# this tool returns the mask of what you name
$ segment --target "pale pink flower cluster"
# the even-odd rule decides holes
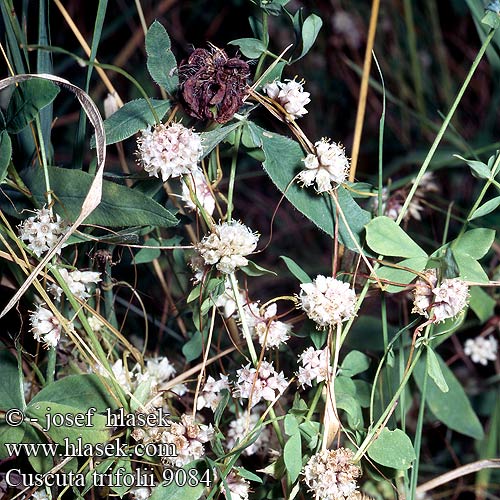
[[[355,493],[357,487],[356,480],[361,474],[360,468],[352,463],[354,454],[350,449],[340,448],[336,450],[323,450],[312,456],[304,468],[303,474],[305,482],[313,496],[317,500],[346,500]]]
[[[201,458],[205,454],[204,444],[208,442],[213,438],[214,432],[212,426],[196,423],[192,415],[182,414],[180,422],[169,421],[169,427],[162,433],[161,442],[174,444],[176,448],[176,456],[168,457],[164,457],[165,462],[177,467],[181,467],[194,460]]]
[[[290,337],[291,325],[278,320],[273,320],[277,313],[277,305],[274,303],[270,305],[261,313],[258,303],[253,302],[245,306],[245,314],[248,327],[249,325],[250,333],[258,338],[259,343],[267,348],[275,348],[288,341]]]
[[[249,496],[249,482],[247,481],[236,472],[232,471],[225,477],[225,482],[227,485],[229,491],[229,495],[227,494],[223,483],[221,486],[221,492],[226,496],[224,497],[229,498],[232,500],[248,500]]]
[[[263,89],[266,94],[272,99],[276,101],[283,107],[290,118],[293,119],[299,118],[305,115],[307,111],[304,106],[311,102],[309,98],[310,93],[304,91],[303,84],[294,80],[286,80],[285,82],[275,81],[264,86]]]
[[[421,279],[417,280],[415,291],[413,312],[429,317],[429,309],[432,308],[431,318],[434,323],[441,322],[448,318],[452,318],[457,315],[466,307],[469,295],[468,290],[468,286],[465,282],[458,278],[444,279],[440,285],[436,287],[437,281],[436,271],[432,269],[424,271],[424,273],[428,281]]]
[[[300,307],[306,312],[307,316],[317,324],[317,328],[325,328],[348,320],[354,316],[356,299],[355,291],[346,283],[338,280],[332,277],[326,277],[319,274],[313,282],[300,285],[301,291],[299,296],[300,302]]]
[[[178,123],[172,123],[168,125],[158,124],[149,129],[143,130],[137,141],[137,155],[140,166],[151,176],[161,177],[163,181],[191,173],[196,169],[202,155],[202,148],[200,135]]]
[[[464,346],[464,353],[471,358],[474,363],[479,363],[486,366],[489,361],[495,361],[498,354],[498,342],[492,335],[486,338],[479,336],[473,339],[467,339]]]
[[[237,220],[223,223],[214,226],[213,232],[204,237],[197,247],[198,252],[203,258],[206,265],[214,265],[221,273],[229,274],[233,272],[238,268],[246,266],[248,261],[245,256],[253,252],[257,246],[259,235]]]
[[[18,228],[19,232],[19,236],[23,241],[27,241],[27,247],[38,257],[55,246],[59,237],[65,233],[67,227],[65,222],[57,214],[54,219],[49,210],[44,208],[35,211],[35,215],[28,218],[19,224]]]
[[[305,169],[298,174],[298,181],[308,187],[316,183],[315,189],[319,193],[327,192],[346,181],[350,164],[346,156],[344,147],[327,139],[323,138],[315,143],[315,154],[310,153],[303,160]]]
[[[89,298],[92,287],[94,285],[101,281],[100,272],[73,270],[75,271],[69,271],[65,268],[58,268],[58,271],[72,293],[76,297],[82,300]],[[62,288],[55,283],[54,283],[49,286],[49,292],[54,296],[56,300],[60,300],[63,292]]]
[[[201,410],[203,408],[210,408],[214,413],[222,398],[221,391],[225,389],[230,391],[230,384],[229,386],[228,376],[221,374],[219,380],[215,380],[212,376],[208,376],[203,388],[198,397],[197,404],[197,410]]]
[[[264,360],[261,363],[258,371],[249,364],[237,371],[238,378],[236,382],[236,387],[235,396],[242,398],[249,399],[250,407],[253,407],[259,403],[261,399],[268,401],[272,401],[284,392],[288,385],[288,383],[284,376],[283,372],[277,373],[272,364]]]
[[[299,384],[303,387],[307,385],[311,387],[314,380],[318,383],[327,379],[332,372],[332,368],[330,362],[329,350],[327,348],[320,350],[316,350],[312,347],[308,347],[299,357],[299,361],[304,365],[299,367],[298,378]]]
[[[231,450],[245,439],[257,426],[263,407],[257,406],[252,411],[252,413],[244,412],[236,419],[230,422],[227,434],[227,449]],[[260,427],[258,431],[258,436],[254,441],[252,436],[251,443],[243,450],[242,454],[247,456],[260,455],[267,455],[271,439],[271,431],[266,427]]]
[[[204,210],[210,215],[212,215],[215,209],[215,198],[207,182],[205,175],[201,169],[198,167],[193,170],[189,176],[189,181],[192,190]],[[182,195],[181,197],[186,207],[190,210],[198,210],[192,198],[187,182],[183,182],[182,187]]]
[[[53,313],[43,305],[38,305],[36,311],[32,312],[29,319],[31,326],[31,330],[36,341],[41,342],[48,348],[57,346],[61,336],[62,327],[59,321]]]

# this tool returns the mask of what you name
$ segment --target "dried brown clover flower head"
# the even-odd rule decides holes
[[[214,120],[219,123],[224,123],[230,120],[241,105],[246,92],[247,80],[250,75],[249,64],[238,57],[229,58],[224,50],[213,46],[210,50],[199,48],[195,49],[191,55],[179,65],[179,74],[182,96],[187,112],[192,116],[199,119],[207,119]]]

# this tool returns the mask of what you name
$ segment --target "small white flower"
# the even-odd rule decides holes
[[[111,370],[118,384],[125,390],[129,392],[133,391],[136,387],[135,376],[135,368],[129,371],[124,365],[122,359],[118,359],[112,366],[111,364]],[[94,372],[104,377],[109,378],[110,376],[109,372],[104,367],[101,363],[97,363],[93,368]],[[137,368],[139,367],[137,364]]]
[[[246,226],[237,220],[216,225],[212,233],[204,237],[197,247],[198,251],[203,258],[206,265],[215,265],[217,269],[223,273],[228,274],[234,272],[237,268],[246,266],[249,260],[244,257],[254,251],[257,245],[259,235],[253,232]]]
[[[62,327],[59,321],[53,313],[43,305],[39,305],[35,311],[31,313],[29,320],[31,325],[31,330],[35,339],[39,342],[43,342],[47,348],[52,347],[56,347],[60,339],[61,335]]]
[[[249,364],[237,371],[238,378],[236,384],[235,396],[242,398],[249,399],[250,403],[250,407],[257,405],[261,399],[268,401],[272,401],[284,392],[288,385],[288,383],[284,376],[283,372],[277,373],[272,364],[264,360],[260,364],[258,372],[255,368],[251,368]]]
[[[94,316],[89,316],[87,319],[90,327],[92,331],[96,333],[100,331],[104,325],[99,318],[98,318]]]
[[[315,143],[315,154],[310,153],[303,160],[305,168],[298,175],[298,180],[305,186],[311,186],[315,181],[316,185],[315,189],[319,194],[330,190],[345,182],[349,169],[349,161],[345,155],[345,151],[344,147],[324,138]]]
[[[138,383],[140,383],[146,380],[152,380],[152,388],[159,388],[163,385],[176,374],[176,370],[167,357],[163,357],[145,358],[145,367],[142,374],[138,374],[136,378]]]
[[[193,191],[204,210],[210,215],[212,215],[215,209],[215,200],[203,172],[200,168],[195,168],[189,177],[189,180]],[[188,186],[186,182],[183,182],[182,189],[182,199],[184,202],[186,207],[191,210],[196,210],[197,208],[195,204],[191,198],[191,194]]]
[[[335,324],[349,320],[354,314],[356,299],[355,291],[347,283],[337,280],[332,277],[325,277],[319,274],[312,283],[300,284],[301,290],[299,298],[301,303],[300,306],[306,312],[307,316],[317,324],[317,328],[326,328]]]
[[[245,439],[249,433],[253,431],[260,419],[260,415],[263,410],[263,406],[256,406],[251,413],[243,412],[238,418],[230,422],[227,434],[227,449],[231,450]],[[258,432],[258,437],[243,450],[242,454],[247,456],[260,455],[267,455],[269,451],[269,447],[271,440],[271,431],[266,427],[261,427]]]
[[[444,279],[440,286],[433,289],[432,291],[435,297],[435,301],[433,309],[434,318],[434,322],[440,322],[457,315],[466,307],[469,294],[468,291],[468,286],[465,282],[458,278],[451,279]]]
[[[316,350],[312,347],[309,347],[298,357],[303,366],[299,367],[298,378],[299,384],[303,387],[307,385],[312,387],[312,382],[315,381],[319,383],[327,379],[328,375],[332,373],[332,368],[330,362],[330,358],[328,349]]]
[[[108,93],[103,103],[104,107],[104,115],[106,119],[108,118],[116,112],[119,108],[116,91],[111,93]]]
[[[236,312],[237,308],[237,304],[234,292],[229,278],[227,278],[225,282],[225,289],[223,293],[218,297],[215,303],[216,307],[222,310],[224,318],[229,318]],[[242,303],[244,303],[245,299],[242,293],[238,290],[238,294]]]
[[[352,459],[354,455],[350,449],[340,448],[336,450],[323,450],[311,457],[305,467],[303,473],[305,482],[315,499],[320,500],[348,500],[350,496],[355,492],[357,487],[356,480],[361,474],[361,469],[352,463]]]
[[[151,176],[161,176],[163,181],[191,173],[197,169],[197,165],[201,158],[202,154],[201,138],[198,134],[179,123],[173,123],[169,125],[159,124],[150,129],[143,130],[137,141],[138,148],[137,153],[139,165]]]
[[[249,482],[232,470],[226,477],[225,481],[227,485],[229,490],[230,496],[227,495],[225,488],[223,484],[221,486],[221,492],[226,496],[224,497],[229,498],[232,500],[248,500],[249,496]]]
[[[38,257],[49,250],[56,245],[58,239],[66,230],[66,225],[57,214],[54,219],[51,215],[49,210],[44,207],[35,211],[35,215],[28,218],[19,224],[18,228],[19,232],[19,237],[24,241],[28,242],[27,247]]]
[[[251,303],[245,306],[245,311],[246,321],[249,327],[251,334],[257,336],[259,343],[267,348],[272,348],[279,347],[280,344],[285,343],[289,340],[292,326],[286,323],[276,320],[271,319],[277,315],[277,305],[274,303],[267,307],[262,315],[258,303]]]
[[[212,376],[208,376],[203,388],[198,397],[197,404],[197,410],[200,410],[205,407],[210,409],[215,412],[222,398],[221,391],[225,389],[229,390],[230,387],[227,375],[220,374],[220,380],[215,380]]]
[[[310,103],[310,93],[304,91],[303,84],[294,80],[287,80],[284,82],[276,81],[265,85],[263,89],[270,98],[278,102],[285,110],[291,119],[299,118],[308,113],[304,106]]]
[[[498,353],[498,342],[492,335],[486,338],[479,336],[473,339],[467,339],[464,346],[464,353],[471,358],[474,363],[479,363],[486,366],[489,361],[495,361]]]
[[[89,271],[78,271],[80,270],[69,271],[65,268],[59,268],[57,269],[68,286],[73,295],[82,300],[86,300],[90,296],[91,287],[101,281],[100,274],[101,273]],[[55,282],[49,286],[48,291],[58,300],[60,301],[63,291]]]
[[[133,487],[128,493],[131,500],[145,500],[149,499],[152,493],[151,489],[148,487]]]

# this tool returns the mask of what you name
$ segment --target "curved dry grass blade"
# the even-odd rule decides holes
[[[492,468],[500,468],[500,459],[486,459],[484,460],[480,460],[457,468],[441,475],[417,487],[415,492],[418,494],[422,494],[463,476],[485,469]]]
[[[102,196],[103,172],[106,154],[106,141],[103,123],[101,116],[97,107],[88,94],[65,79],[49,74],[22,74],[0,80],[0,90],[16,83],[32,79],[43,79],[48,80],[72,92],[78,99],[95,130],[97,159],[97,172],[82,206],[81,212],[74,223],[64,235],[60,238],[55,246],[50,250],[33,271],[0,314],[0,318],[4,316],[17,302],[41,271],[52,258],[61,248],[67,239],[75,232],[78,227],[99,204]]]

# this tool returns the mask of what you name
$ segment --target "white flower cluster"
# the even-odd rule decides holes
[[[91,287],[101,281],[100,272],[73,270],[75,271],[69,271],[65,268],[58,268],[58,271],[68,286],[73,295],[82,300],[86,300],[90,296]],[[49,286],[49,292],[59,301],[62,297],[63,289],[54,283]]]
[[[236,382],[236,387],[235,396],[242,398],[249,399],[250,407],[257,405],[261,399],[268,401],[272,401],[284,392],[288,385],[288,383],[284,376],[283,372],[277,373],[272,364],[264,360],[261,363],[258,371],[254,368],[250,368],[250,364],[242,368],[237,371],[238,378]]]
[[[225,389],[230,390],[230,384],[229,386],[228,376],[221,374],[219,380],[215,380],[212,376],[208,376],[203,388],[198,397],[197,404],[197,410],[201,410],[203,408],[210,408],[214,413],[222,398],[221,391]]]
[[[285,82],[275,81],[264,86],[263,89],[266,94],[272,99],[278,102],[285,110],[289,118],[294,119],[304,116],[307,112],[304,106],[310,103],[310,93],[304,91],[303,84],[294,80],[286,80]]]
[[[213,232],[203,238],[197,247],[198,251],[203,258],[206,265],[215,265],[217,269],[223,273],[230,274],[237,268],[247,266],[248,260],[245,256],[253,252],[257,246],[259,235],[243,224],[239,221],[223,222],[215,226]]]
[[[230,422],[227,434],[227,449],[231,450],[245,439],[249,433],[253,431],[260,419],[260,415],[263,410],[263,406],[257,406],[252,411],[252,413],[244,412],[236,419]],[[242,454],[247,456],[260,455],[268,455],[269,447],[271,440],[271,431],[266,427],[260,427],[257,438],[253,442],[253,433],[251,443],[243,450]]]
[[[31,326],[31,330],[36,341],[44,343],[45,347],[49,348],[52,347],[56,347],[60,339],[62,327],[59,321],[51,311],[43,305],[38,305],[36,311],[31,313],[29,319]]]
[[[130,489],[128,493],[131,500],[145,500],[149,499],[152,493],[151,489],[148,487],[133,487],[135,488]]]
[[[248,500],[249,496],[249,482],[247,481],[236,472],[232,471],[227,475],[225,481],[229,491],[229,496],[226,492],[225,488],[223,484],[221,486],[221,492],[226,496],[224,497],[229,498],[232,500]]]
[[[44,208],[35,211],[35,215],[28,218],[19,224],[18,228],[19,232],[19,237],[24,241],[28,242],[27,247],[38,257],[49,250],[56,245],[58,239],[66,230],[66,223],[56,214],[55,220],[51,215],[50,211],[44,207]]]
[[[145,367],[141,371],[141,367],[138,363],[130,370],[124,365],[121,359],[117,360],[111,367],[114,376],[120,386],[129,392],[133,392],[141,383],[150,382],[150,398],[158,394],[165,395],[162,391],[162,386],[176,374],[176,370],[167,357],[160,357],[145,358]],[[95,366],[94,371],[102,376],[109,377],[109,373],[101,364]],[[183,395],[187,390],[184,384],[179,384],[171,390],[178,395]]]
[[[138,147],[137,151],[138,163],[150,176],[161,176],[163,181],[190,173],[197,169],[197,165],[202,155],[202,148],[200,135],[178,123],[172,123],[168,125],[158,124],[151,128],[143,130],[137,141]]]
[[[308,317],[314,321],[319,329],[349,320],[354,314],[355,309],[356,297],[355,291],[346,283],[338,280],[332,277],[326,277],[319,274],[312,283],[300,284],[301,290],[299,297],[300,301],[300,306],[306,313]]]
[[[298,378],[299,384],[303,387],[307,385],[312,387],[312,382],[315,381],[319,383],[327,379],[332,372],[332,368],[330,362],[329,352],[327,348],[320,350],[316,350],[312,347],[309,347],[298,357],[303,366],[299,367]]]
[[[467,339],[464,346],[464,353],[471,358],[474,363],[479,363],[486,366],[489,361],[495,361],[498,354],[498,341],[491,335],[487,338],[480,336],[473,339]]]
[[[198,167],[192,171],[189,177],[189,181],[191,185],[191,188],[196,197],[203,208],[209,215],[212,215],[215,209],[215,199],[202,170]],[[182,188],[182,195],[181,197],[186,207],[191,210],[196,210],[197,208],[191,197],[191,194],[187,183],[183,181]]]
[[[452,318],[459,314],[466,306],[469,295],[468,290],[468,286],[465,282],[458,278],[444,279],[440,285],[436,287],[437,281],[436,271],[432,269],[424,271],[427,280],[420,279],[416,282],[414,301],[414,307],[412,311],[429,318],[429,310],[432,306],[432,321],[436,323],[441,322],[448,318]]]
[[[308,187],[316,183],[315,189],[319,193],[327,192],[341,184],[346,180],[348,174],[350,162],[346,156],[344,147],[324,138],[315,143],[315,154],[310,153],[303,160],[305,168],[298,175],[298,179],[303,185]]]
[[[174,444],[176,448],[176,456],[168,457],[164,457],[166,462],[177,467],[181,467],[194,460],[201,458],[204,454],[204,444],[213,438],[214,432],[212,427],[195,422],[192,415],[182,414],[180,422],[169,421],[169,427],[162,433],[161,442]]]
[[[277,313],[277,305],[274,303],[268,306],[261,315],[259,304],[254,302],[245,306],[245,311],[246,321],[249,327],[251,335],[257,336],[259,343],[267,348],[274,348],[279,347],[279,345],[288,341],[290,337],[291,325],[278,320],[273,320]]]
[[[312,456],[304,468],[303,474],[305,482],[316,500],[347,500],[356,490],[356,481],[361,473],[361,469],[352,463],[352,459],[354,455],[350,449],[340,448],[336,450],[324,450]]]

